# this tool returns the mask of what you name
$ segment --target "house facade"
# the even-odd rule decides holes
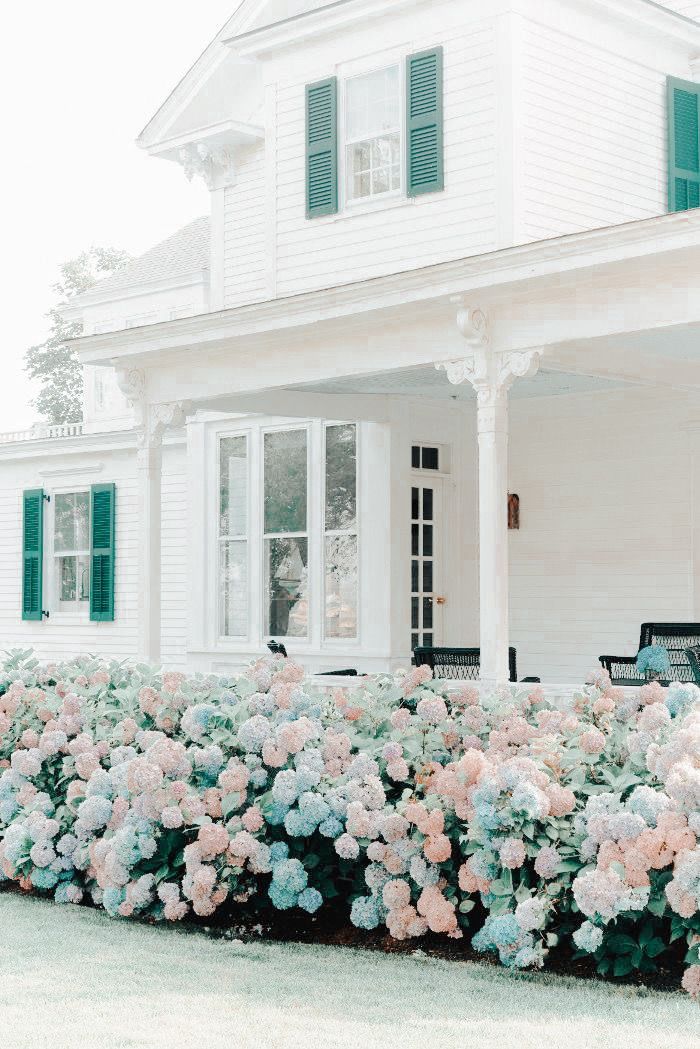
[[[141,147],[207,182],[211,212],[73,302],[67,314],[84,325],[76,347],[86,370],[84,424],[0,436],[2,567],[0,630],[6,647],[34,647],[45,657],[92,651],[230,673],[278,639],[313,672],[352,668],[373,673],[407,664],[416,645],[481,646],[484,679],[506,680],[510,645],[517,649],[519,676],[538,675],[546,682],[579,682],[603,652],[633,653],[644,620],[700,620],[700,11],[692,0],[341,0],[335,3],[245,0],[139,136]],[[520,528],[508,528],[508,508],[519,497]]]

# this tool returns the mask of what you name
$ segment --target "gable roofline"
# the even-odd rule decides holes
[[[144,149],[149,149],[165,135],[182,111],[196,94],[207,79],[230,54],[229,50],[222,42],[227,38],[245,30],[265,6],[268,0],[238,0],[238,5],[232,14],[173,89],[162,104],[146,124],[137,137],[137,144]]]
[[[390,10],[421,2],[421,0],[332,0],[327,4],[273,23],[227,34],[221,42],[242,58],[253,58],[291,45],[325,30],[331,31],[358,20],[381,15]],[[651,30],[660,33],[685,46],[690,52],[700,47],[700,23],[653,0],[585,0],[585,7],[596,6],[620,17],[631,19]],[[513,7],[523,13],[528,6],[537,6],[530,0],[520,3],[516,2]],[[568,0],[575,3],[583,0]]]

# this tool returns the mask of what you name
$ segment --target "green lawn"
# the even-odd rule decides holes
[[[649,993],[572,980],[510,974],[494,968],[411,956],[397,956],[335,948],[269,944],[241,945],[183,933],[171,927],[150,928],[112,920],[86,909],[63,908],[35,899],[0,894],[0,1049],[125,1049],[131,1047],[182,1049],[291,1049],[556,1049],[700,1049],[700,1010],[684,995]]]

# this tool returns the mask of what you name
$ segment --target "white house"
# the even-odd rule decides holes
[[[506,680],[509,644],[517,648],[518,672],[553,682],[579,682],[605,651],[635,653],[642,621],[700,619],[700,0],[245,0],[139,136],[142,148],[207,181],[212,211],[76,301],[69,312],[85,329],[76,345],[87,375],[84,425],[36,430],[0,438],[0,636],[5,646],[34,646],[44,657],[92,650],[223,672],[241,666],[275,637],[312,670],[383,670],[407,664],[416,644],[480,646],[483,679]],[[508,530],[507,494],[520,496],[521,528]]]

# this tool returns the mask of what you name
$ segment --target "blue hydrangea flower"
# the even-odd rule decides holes
[[[323,902],[323,898],[320,892],[313,888],[307,888],[299,895],[298,902],[299,907],[311,914],[315,913],[321,906]]]
[[[380,922],[380,918],[376,901],[372,896],[367,897],[359,897],[354,900],[351,910],[351,920],[354,925],[359,928],[370,930],[377,928]]]

